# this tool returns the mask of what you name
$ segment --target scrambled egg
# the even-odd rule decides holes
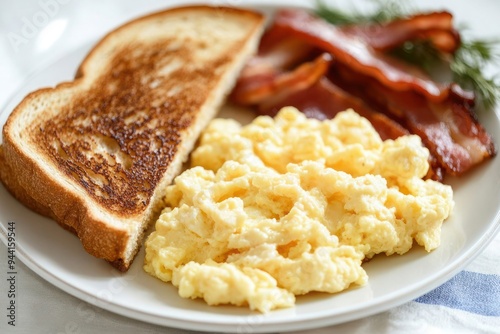
[[[160,279],[174,284],[183,298],[202,298],[210,305],[224,304],[245,305],[262,312],[294,305],[295,296],[314,291],[334,293],[367,283],[367,275],[362,266],[362,261],[377,254],[403,254],[411,248],[414,241],[429,251],[439,246],[441,226],[453,208],[452,190],[450,186],[421,178],[427,173],[429,153],[417,136],[407,136],[392,140],[382,141],[369,122],[351,110],[340,113],[332,120],[322,121],[307,118],[294,108],[283,108],[275,119],[265,116],[256,118],[250,125],[242,126],[233,120],[215,119],[203,134],[200,145],[192,154],[193,167],[181,174],[167,190],[164,210],[156,224],[156,229],[146,242],[145,271]]]

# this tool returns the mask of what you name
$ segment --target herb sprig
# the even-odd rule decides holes
[[[453,80],[466,89],[472,89],[478,96],[482,104],[485,108],[489,108],[493,107],[496,101],[500,99],[500,86],[496,77],[488,78],[483,75],[482,69],[490,63],[499,60],[499,55],[494,53],[494,48],[498,41],[490,40],[475,40],[462,42],[461,46],[455,54],[454,59],[450,65],[451,71],[453,75]]]
[[[483,73],[483,68],[493,62],[498,61],[500,57],[494,50],[499,41],[495,40],[462,40],[461,45],[451,59],[444,55],[429,42],[422,41],[408,41],[398,48],[391,51],[392,55],[420,67],[425,71],[430,72],[438,66],[448,64],[451,71],[452,80],[464,88],[473,90],[478,98],[478,102],[485,108],[492,108],[500,97],[500,84],[496,77],[488,78]],[[395,0],[374,0],[376,9],[370,13],[361,12],[354,8],[349,11],[331,7],[321,1],[317,1],[316,14],[334,25],[363,24],[375,23],[382,24],[397,19],[407,17],[416,12],[414,8],[410,8],[408,3]]]

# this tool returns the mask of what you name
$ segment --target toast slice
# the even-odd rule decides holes
[[[108,261],[122,272],[128,269],[140,247],[146,229],[156,218],[160,210],[164,189],[180,171],[203,128],[215,116],[234,84],[243,65],[256,50],[263,29],[264,19],[261,14],[244,9],[204,6],[189,6],[173,8],[137,19],[124,25],[105,36],[81,63],[74,81],[59,84],[54,88],[41,89],[30,94],[18,105],[9,117],[3,129],[3,142],[0,152],[0,179],[11,193],[25,205],[41,214],[52,218],[64,227],[77,235],[88,253]]]

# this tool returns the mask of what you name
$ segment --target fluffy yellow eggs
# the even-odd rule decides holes
[[[168,187],[165,202],[166,206],[146,244],[145,271],[178,287],[181,297],[202,298],[210,305],[223,304],[247,305],[252,309],[263,312],[294,305],[295,296],[314,291],[334,293],[367,282],[367,276],[362,267],[362,261],[377,254],[403,254],[411,248],[414,241],[430,252],[440,244],[441,225],[453,208],[452,188],[435,181],[421,179],[428,171],[428,151],[417,136],[407,136],[392,140],[382,141],[369,122],[351,110],[340,113],[332,120],[322,121],[306,118],[294,108],[283,108],[274,119],[266,116],[256,118],[250,125],[242,126],[233,120],[214,119],[203,135],[199,146],[192,154],[192,167],[177,177],[174,184]]]

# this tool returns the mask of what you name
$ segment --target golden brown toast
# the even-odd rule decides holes
[[[156,217],[159,211],[164,189],[180,171],[202,130],[215,115],[234,84],[242,67],[251,54],[256,50],[263,27],[263,18],[261,14],[241,9],[204,6],[191,6],[170,9],[137,19],[122,26],[104,37],[87,56],[82,63],[73,82],[62,83],[54,88],[41,89],[28,95],[13,111],[3,129],[3,146],[0,152],[0,178],[9,191],[28,207],[55,220],[80,238],[84,247],[90,254],[108,261],[123,272],[128,269],[141,244],[145,230]]]

